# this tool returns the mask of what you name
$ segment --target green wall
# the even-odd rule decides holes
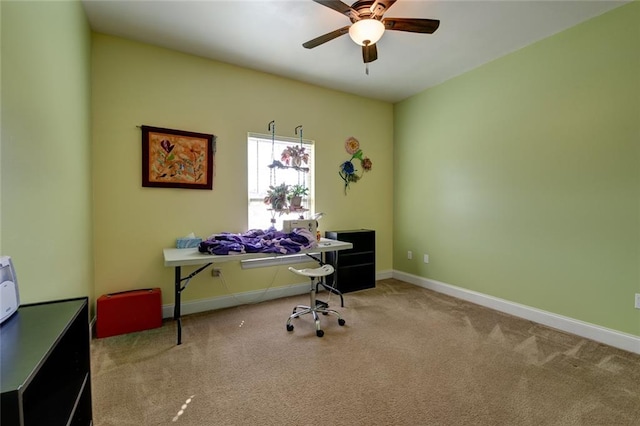
[[[1,1],[1,51],[2,57],[1,84],[2,122],[1,173],[1,224],[0,245],[3,255],[12,255],[18,276],[22,303],[81,296],[93,296],[93,260],[92,251],[90,141],[90,31],[81,3],[77,1],[53,2]]]
[[[220,231],[239,232],[247,230],[247,132],[268,133],[268,123],[275,119],[277,135],[295,137],[295,126],[304,125],[304,137],[316,141],[315,209],[326,213],[320,222],[320,230],[370,228],[377,230],[377,269],[390,271],[392,266],[392,195],[393,105],[342,93],[222,63],[101,34],[93,36],[92,83],[94,210],[96,295],[132,288],[162,287],[164,303],[173,302],[173,269],[163,267],[162,248],[175,246],[175,238],[191,233],[205,237]],[[141,139],[140,124],[217,135],[216,167],[212,191],[141,187]],[[282,267],[240,271],[237,261],[220,265],[225,279],[213,278],[207,273],[196,276],[183,296],[185,300],[196,300],[299,283],[299,278]],[[348,158],[343,143],[350,136],[358,137],[364,151],[373,161],[373,169],[345,195],[337,166]]]
[[[398,103],[395,107],[394,186],[394,269],[636,335],[640,335],[640,310],[634,309],[634,294],[640,291],[640,3],[634,2],[506,56]],[[429,253],[430,263],[422,263],[422,253]],[[407,250],[414,251],[414,260],[407,260]]]

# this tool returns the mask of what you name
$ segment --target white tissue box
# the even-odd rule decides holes
[[[176,248],[193,248],[198,247],[201,242],[202,242],[202,238],[178,238],[176,241]]]

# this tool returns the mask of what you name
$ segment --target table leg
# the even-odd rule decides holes
[[[191,278],[198,274],[213,263],[208,263],[201,267],[192,273],[188,276],[183,278],[181,276],[181,266],[175,266],[174,291],[174,318],[177,322],[177,345],[181,344],[182,329],[181,322],[181,293],[187,286]],[[182,285],[182,281],[187,281],[183,287]]]
[[[181,288],[181,267],[176,265],[175,270],[175,279],[174,302],[174,318],[177,322],[177,345],[181,344]]]

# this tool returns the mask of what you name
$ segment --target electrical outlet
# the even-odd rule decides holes
[[[407,254],[407,259],[412,260],[413,256],[413,255],[412,251],[408,251]]]
[[[217,268],[213,268],[211,272],[212,277],[219,277],[221,274],[221,270]]]
[[[424,254],[423,257],[424,264],[425,263],[429,263],[429,256],[428,254]]]
[[[636,293],[635,296],[635,307],[636,309],[640,309],[640,293]]]

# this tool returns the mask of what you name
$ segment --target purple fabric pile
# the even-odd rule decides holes
[[[271,230],[262,230],[254,229],[241,234],[228,233],[226,232],[212,235],[208,238],[200,243],[198,250],[203,253],[219,255],[227,255],[253,253],[293,254],[305,249],[312,248],[317,245],[316,236],[306,229],[299,228],[290,233],[285,233],[281,231]]]

